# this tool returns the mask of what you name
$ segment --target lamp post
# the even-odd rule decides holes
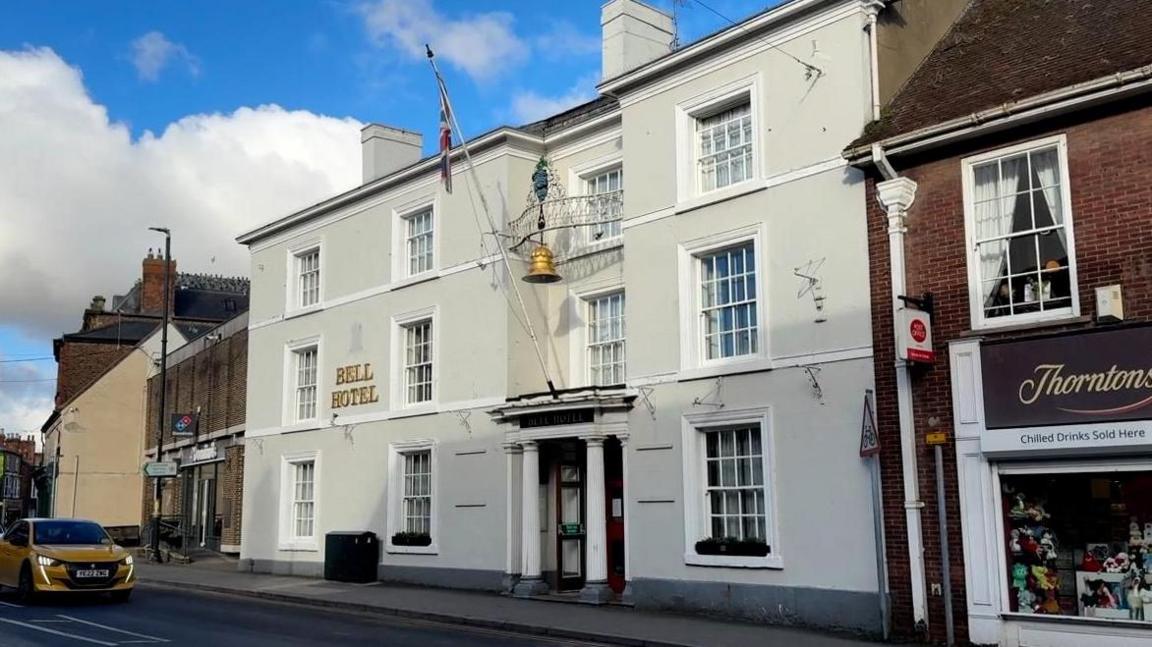
[[[156,460],[160,461],[163,436],[164,420],[166,413],[166,379],[167,349],[171,294],[171,260],[170,256],[171,238],[170,229],[162,227],[149,227],[149,230],[165,235],[163,315],[161,336],[160,393],[159,414],[157,418],[156,441]],[[160,477],[156,476],[153,483],[154,497],[151,523],[152,529],[151,545],[153,560],[161,562],[159,547],[160,542],[161,484]]]

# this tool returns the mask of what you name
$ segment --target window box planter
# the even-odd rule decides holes
[[[431,536],[426,533],[400,532],[393,535],[391,539],[392,546],[430,546],[432,542]]]
[[[700,555],[718,555],[763,557],[769,554],[770,548],[763,540],[755,539],[740,539],[732,537],[709,538],[698,541],[695,545],[696,553]]]

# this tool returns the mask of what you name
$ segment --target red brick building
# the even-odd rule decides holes
[[[1152,640],[1152,608],[1144,607],[1140,593],[1152,589],[1152,401],[1152,125],[1152,0],[1049,1],[975,0],[846,157],[871,175],[869,237],[878,424],[881,435],[887,565],[895,635],[945,641],[949,592],[956,641],[1000,645],[1131,645]],[[911,361],[918,344],[908,315],[931,305],[930,362]],[[942,443],[943,492],[937,488],[934,444]],[[938,499],[942,494],[947,531],[942,540]]]
[[[159,424],[161,379],[158,373],[150,378],[145,452],[148,460],[175,461],[180,465],[178,477],[164,479],[161,491],[161,514],[169,529],[162,535],[172,549],[186,552],[201,549],[238,554],[240,547],[243,489],[244,438],[246,402],[248,315],[244,312],[177,350],[169,353],[161,457],[155,459],[156,433]],[[151,516],[153,502],[153,479],[144,482],[143,517]],[[187,416],[188,424],[182,429],[174,429],[173,416]]]

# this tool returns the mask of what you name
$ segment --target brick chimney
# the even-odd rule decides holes
[[[104,297],[100,295],[94,296],[90,305],[84,312],[82,331],[87,331],[104,325],[110,321],[113,317],[105,308],[106,301]]]
[[[140,298],[140,314],[163,315],[164,303],[165,265],[162,253],[158,250],[155,256],[150,248],[148,254],[143,261],[142,280]],[[177,273],[176,268],[176,261],[172,259],[169,295],[169,303],[173,302],[171,297],[174,292]]]

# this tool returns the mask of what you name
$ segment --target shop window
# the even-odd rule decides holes
[[[1005,474],[1001,476],[1009,604],[1011,612],[1141,622],[1152,622],[1152,489],[1152,472],[1119,472],[1039,474]]]

